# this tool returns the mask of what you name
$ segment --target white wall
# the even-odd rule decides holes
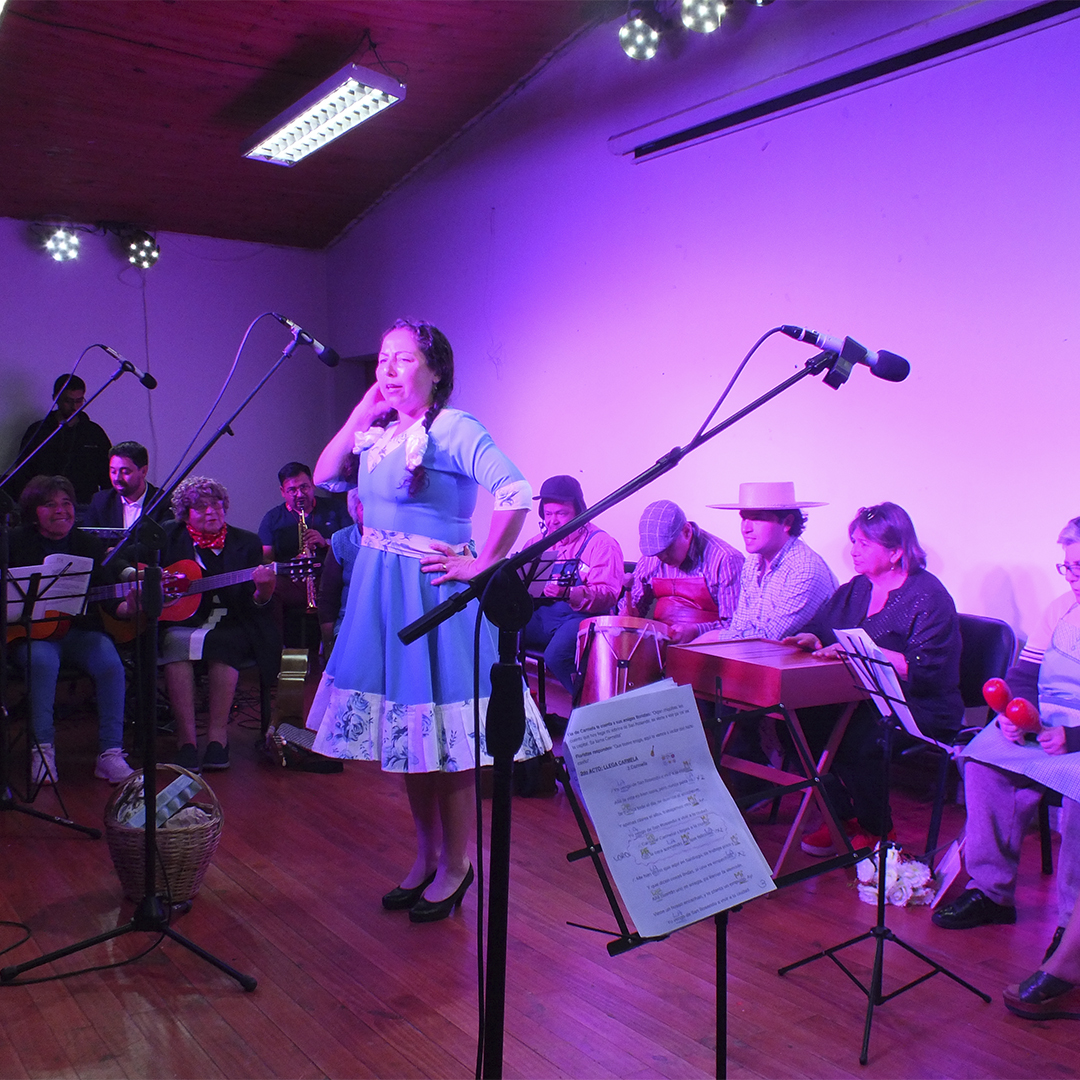
[[[551,473],[574,472],[593,501],[691,437],[748,347],[768,328],[788,322],[834,331],[909,357],[913,375],[900,385],[882,383],[861,367],[839,392],[809,379],[705,447],[669,476],[601,520],[636,558],[636,520],[646,501],[671,496],[703,525],[738,543],[735,513],[705,509],[708,502],[734,500],[740,480],[793,479],[801,496],[830,503],[812,514],[807,539],[847,579],[846,524],[859,506],[890,498],[910,510],[931,561],[962,609],[1006,618],[1023,634],[1064,583],[1054,572],[1057,531],[1080,510],[1079,486],[1068,470],[1067,434],[1074,427],[1080,234],[1075,197],[1080,149],[1080,21],[1073,21],[639,165],[610,152],[609,137],[732,88],[722,61],[742,49],[741,86],[766,64],[795,66],[813,51],[793,31],[817,24],[822,54],[840,49],[843,5],[809,1],[751,11],[729,40],[697,38],[650,66],[623,57],[611,23],[585,36],[361,221],[329,252],[330,326],[340,349],[359,352],[374,348],[380,330],[397,314],[421,314],[447,331],[458,357],[456,404],[478,414],[536,486]],[[813,350],[776,337],[752,361],[721,416],[796,371]],[[955,8],[956,4],[862,5],[860,35],[873,36],[872,21]]]
[[[0,413],[0,459],[5,467],[14,459],[23,430],[48,410],[54,377],[72,368],[84,348],[100,341],[158,377],[159,388],[146,392],[130,374],[109,386],[87,412],[116,441],[134,438],[151,451],[151,481],[159,482],[179,457],[220,390],[248,323],[265,310],[280,310],[320,336],[327,328],[324,254],[162,233],[160,262],[146,273],[129,266],[106,237],[84,235],[79,260],[57,265],[32,244],[25,223],[0,218],[0,374],[3,384],[3,407]],[[220,479],[229,488],[233,523],[255,530],[265,510],[281,499],[275,472],[291,458],[313,461],[328,436],[327,423],[337,396],[353,396],[352,373],[343,368],[331,373],[306,348],[299,348],[234,425],[235,437],[224,437],[197,470]],[[289,331],[266,319],[252,333],[231,385],[198,447],[259,380],[290,341]],[[117,368],[110,357],[95,348],[78,368],[92,394]]]

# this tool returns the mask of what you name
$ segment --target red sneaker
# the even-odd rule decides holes
[[[858,831],[849,833],[850,840],[853,848],[858,849],[866,847],[876,850],[880,843],[880,837],[867,834],[861,827],[856,826]],[[889,831],[887,839],[892,842],[895,842],[897,838],[895,828]]]
[[[802,851],[815,857],[823,858],[838,854],[838,852],[827,824],[823,823],[816,830],[803,836],[800,845]],[[859,827],[857,820],[851,819],[843,823],[844,830],[849,836]]]

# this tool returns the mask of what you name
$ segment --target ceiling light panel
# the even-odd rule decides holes
[[[242,149],[245,157],[281,165],[291,166],[376,114],[405,98],[405,86],[387,75],[350,64],[257,132]]]

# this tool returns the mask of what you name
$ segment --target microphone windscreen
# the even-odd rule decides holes
[[[896,354],[886,351],[878,351],[877,359],[872,368],[873,373],[878,377],[888,381],[899,382],[905,380],[910,372],[910,366],[907,360]]]

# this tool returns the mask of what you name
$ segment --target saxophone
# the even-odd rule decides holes
[[[297,510],[299,517],[298,531],[299,541],[299,556],[303,558],[311,558],[315,553],[309,549],[305,541],[305,536],[307,529],[306,513],[302,506],[298,506]],[[317,608],[317,589],[315,577],[313,572],[309,572],[305,577],[307,608],[308,612],[314,612]]]

